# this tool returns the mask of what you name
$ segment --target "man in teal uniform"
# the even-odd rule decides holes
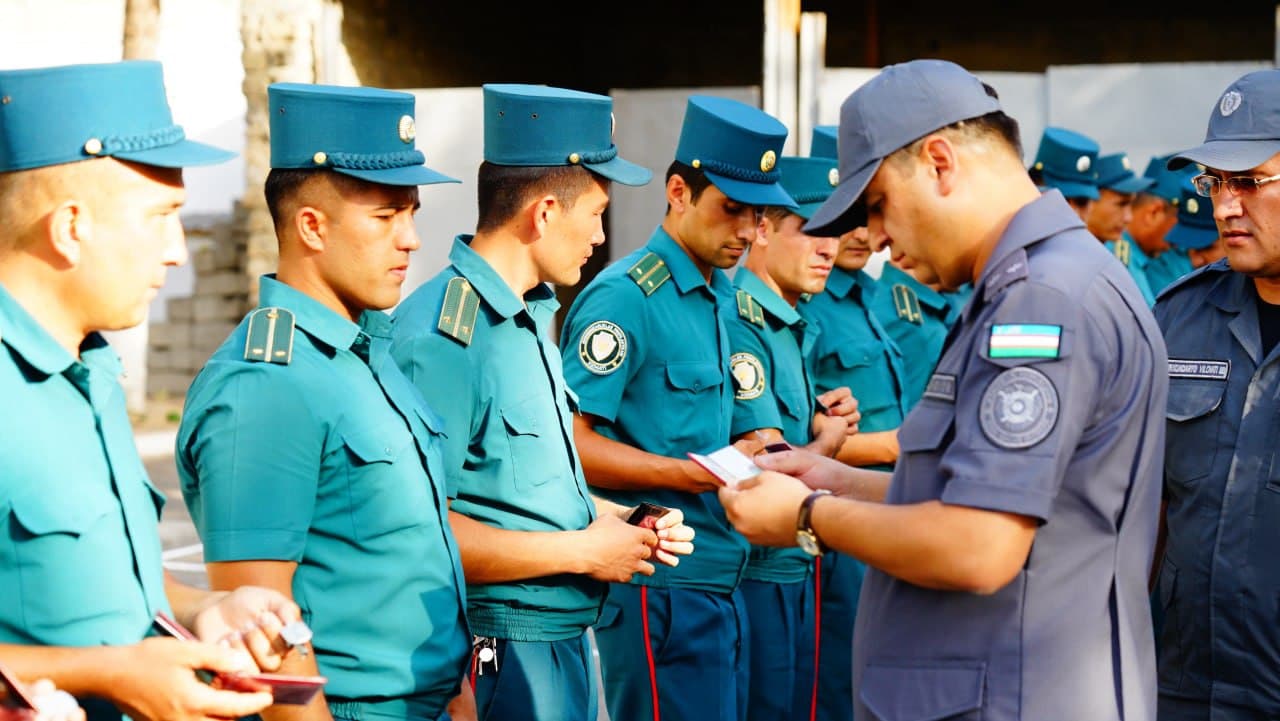
[[[686,522],[697,531],[698,550],[675,568],[658,568],[656,574],[612,587],[596,629],[608,710],[613,721],[666,720],[739,721],[746,715],[747,621],[738,585],[748,556],[748,543],[730,529],[714,492],[720,482],[687,458],[687,452],[709,453],[729,444],[733,405],[728,338],[716,306],[734,293],[723,270],[736,264],[757,234],[759,206],[793,204],[778,182],[776,161],[786,135],[785,125],[757,109],[728,99],[698,96],[689,98],[675,158],[666,175],[667,214],[647,245],[603,270],[578,297],[566,318],[561,347],[566,380],[581,400],[573,431],[586,479],[598,494],[628,507],[642,500],[683,510]]]
[[[1096,164],[1100,198],[1091,205],[1086,228],[1107,247],[1126,268],[1149,306],[1154,305],[1154,295],[1145,271],[1151,259],[1128,234],[1127,230],[1133,218],[1132,205],[1137,194],[1150,188],[1153,184],[1150,178],[1139,177],[1133,172],[1127,154],[1119,153],[1100,157]]]
[[[959,314],[955,305],[939,290],[930,285],[936,285],[936,277],[932,270],[912,259],[898,254],[884,264],[875,292],[869,303],[872,311],[902,354],[905,373],[904,403],[908,411],[922,397],[950,327]]]
[[[151,485],[136,451],[120,385],[121,361],[97,331],[129,328],[141,322],[169,267],[185,263],[186,249],[178,212],[185,199],[181,168],[226,161],[232,154],[184,139],[183,129],[172,122],[158,62],[127,62],[0,72],[0,386],[5,412],[0,415],[0,616],[0,660],[21,679],[46,678],[80,698],[90,721],[120,719],[122,711],[137,719],[232,717],[256,712],[271,702],[270,695],[214,691],[199,681],[194,670],[255,670],[249,657],[214,644],[145,638],[157,613],[170,613],[205,640],[248,649],[262,668],[275,669],[281,660],[271,645],[283,623],[299,619],[298,608],[279,594],[257,588],[213,595],[178,583],[163,572],[157,523],[164,496]]]
[[[1177,221],[1177,214],[1184,187],[1193,192],[1188,180],[1193,173],[1187,170],[1171,171],[1167,169],[1167,162],[1171,156],[1152,157],[1143,176],[1153,180],[1152,186],[1136,196],[1133,208],[1133,218],[1127,230],[1128,235],[1150,259],[1145,271],[1146,276],[1153,293],[1157,296],[1166,287],[1193,269],[1185,250],[1171,245],[1166,238]]]
[[[865,226],[841,236],[841,244],[824,291],[799,305],[801,315],[816,327],[817,337],[813,360],[815,385],[819,393],[844,386],[852,390],[859,403],[858,433],[848,437],[837,458],[850,465],[891,472],[898,453],[897,430],[908,410],[904,393],[906,376],[902,354],[868,304],[876,290],[876,280],[863,271],[872,252]],[[821,598],[820,655],[816,718],[821,721],[846,721],[853,715],[852,658],[853,628],[865,566],[853,557],[833,551],[825,554],[820,561]]]
[[[396,304],[411,252],[420,246],[413,224],[419,185],[451,180],[424,166],[424,155],[415,149],[414,96],[376,89],[279,84],[269,86],[271,165],[264,190],[280,244],[279,273],[261,278],[260,302],[213,356],[190,388],[176,445],[184,495],[202,541],[213,587],[234,588],[252,581],[293,595],[315,633],[315,654],[283,664],[287,672],[327,676],[326,692],[289,719],[441,719],[463,676],[470,641],[464,611],[464,581],[455,542],[449,528],[440,442],[444,428],[390,357],[390,319],[378,310]]]
[[[407,298],[395,311],[393,357],[445,423],[444,468],[454,502],[450,516],[468,580],[468,614],[475,637],[471,672],[480,718],[558,721],[596,721],[598,714],[593,665],[585,629],[596,622],[609,581],[626,582],[636,572],[650,574],[649,549],[659,538],[654,531],[625,523],[634,509],[590,496],[573,443],[572,398],[562,375],[560,353],[549,337],[557,302],[549,284],[574,286],[592,249],[604,241],[603,220],[611,182],[642,186],[652,173],[621,158],[613,142],[610,97],[532,85],[485,85],[484,94],[484,161],[478,173],[479,216],[476,235],[455,239],[450,266]],[[693,530],[680,525],[681,511],[673,510],[655,521],[663,542],[658,559],[674,563],[671,552],[688,553]]]
[[[1043,189],[1058,189],[1082,220],[1087,220],[1091,204],[1099,199],[1096,166],[1100,148],[1093,139],[1074,131],[1059,127],[1048,127],[1043,132],[1035,159],[1029,173],[1033,181]]]
[[[1221,236],[1215,219],[1213,203],[1198,195],[1193,185],[1188,180],[1182,189],[1182,196],[1178,205],[1177,223],[1168,235],[1168,242],[1175,248],[1182,249],[1187,255],[1189,265],[1196,270],[1227,256],[1226,245]]]
[[[796,310],[801,297],[823,292],[840,240],[807,236],[799,229],[835,186],[835,162],[829,159],[784,157],[779,163],[783,186],[799,205],[793,208],[771,206],[765,210],[764,228],[732,282],[737,289],[733,303],[722,305],[730,343],[730,371],[736,387],[731,435],[736,438],[756,438],[767,443],[787,442],[832,457],[845,442],[847,425],[843,417],[828,415],[819,408],[849,395],[849,388],[841,387],[819,397],[813,378],[812,361],[816,331]],[[817,569],[815,555],[798,548],[783,549],[752,546],[741,589],[751,623],[750,686],[747,719],[754,721],[812,718],[816,712],[817,635]]]

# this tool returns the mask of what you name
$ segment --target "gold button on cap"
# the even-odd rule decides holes
[[[327,155],[323,151],[319,151],[314,154],[313,158],[313,162],[317,165],[324,165],[327,161]]]
[[[575,152],[569,155],[568,160],[571,164],[578,164],[581,159],[579,154]]]
[[[87,154],[96,155],[102,152],[103,148],[102,142],[97,138],[89,138],[84,145],[84,150]]]
[[[776,153],[772,150],[767,150],[762,156],[760,162],[760,169],[764,172],[769,172],[776,166]]]

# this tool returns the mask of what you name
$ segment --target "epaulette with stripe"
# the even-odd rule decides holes
[[[921,311],[918,297],[915,290],[904,284],[896,284],[891,287],[896,312],[899,318],[908,322],[918,325],[922,324],[923,316]]]
[[[468,280],[462,277],[455,277],[449,281],[437,325],[438,329],[444,334],[455,339],[464,346],[469,345],[474,331],[475,322],[479,308],[479,297],[475,292]]]
[[[1113,248],[1113,252],[1115,256],[1121,263],[1127,267],[1129,266],[1131,257],[1131,247],[1128,240],[1121,238],[1115,241]]]
[[[736,294],[737,307],[740,317],[762,328],[765,327],[765,319],[762,306],[745,290],[738,290]]]
[[[292,348],[295,329],[295,315],[287,309],[276,307],[264,307],[256,310],[249,315],[244,360],[254,362],[263,362],[287,365],[291,362]]]
[[[646,296],[652,295],[657,289],[671,277],[670,271],[659,255],[650,251],[629,269],[627,274],[644,292]]]

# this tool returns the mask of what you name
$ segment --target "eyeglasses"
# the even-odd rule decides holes
[[[1262,178],[1257,178],[1250,176],[1234,176],[1224,179],[1202,173],[1192,178],[1192,182],[1198,195],[1205,197],[1213,197],[1218,195],[1224,184],[1232,196],[1252,195],[1262,186],[1280,180],[1280,174]]]

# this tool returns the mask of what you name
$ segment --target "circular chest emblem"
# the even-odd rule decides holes
[[[398,135],[402,142],[407,143],[412,143],[416,136],[416,126],[414,118],[408,115],[403,115],[398,122]]]
[[[763,394],[765,386],[764,370],[760,361],[752,354],[746,352],[733,354],[730,359],[730,371],[735,383],[735,399],[740,400],[751,400],[759,397]]]
[[[1220,103],[1220,111],[1222,116],[1225,117],[1232,115],[1242,104],[1242,97],[1239,92],[1234,90],[1226,92],[1222,97]]]
[[[1186,205],[1187,212],[1193,215],[1198,214],[1200,209],[1198,200],[1194,198],[1188,198]]]
[[[1076,166],[1078,172],[1083,173],[1088,172],[1092,164],[1091,159],[1087,156],[1081,156],[1077,159]]]
[[[762,172],[769,172],[776,166],[776,153],[772,150],[768,150],[761,156],[760,168]]]
[[[580,360],[584,367],[591,372],[598,375],[606,375],[616,370],[626,357],[627,349],[626,335],[620,327],[610,321],[596,321],[586,328],[580,338],[578,349]]]
[[[1042,441],[1052,432],[1059,415],[1059,397],[1050,379],[1034,368],[1024,366],[1009,369],[995,377],[984,391],[980,405],[980,425],[983,432],[992,443],[1007,449],[1022,449],[1031,447]]]

